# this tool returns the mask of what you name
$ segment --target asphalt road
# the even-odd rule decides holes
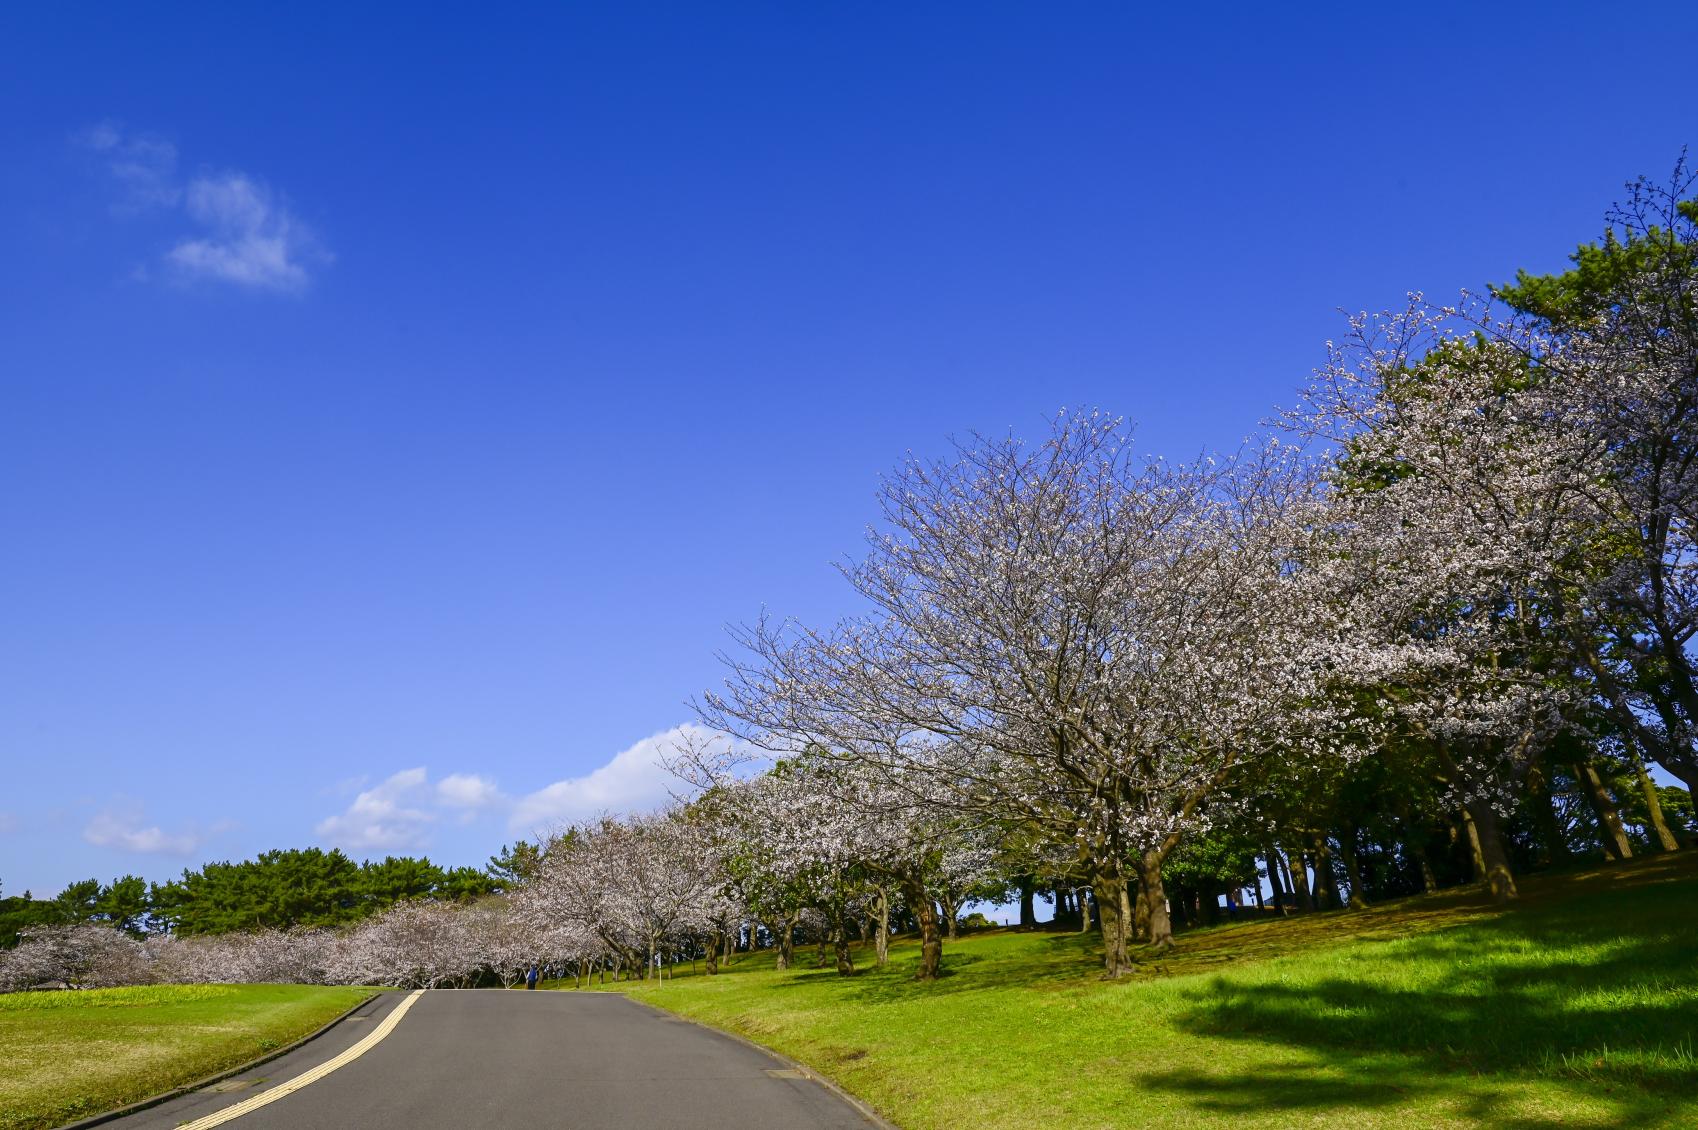
[[[424,993],[383,1041],[328,1076],[224,1124],[234,1130],[345,1130],[477,1130],[481,1128],[692,1128],[696,1130],[796,1130],[880,1126],[824,1085],[756,1048],[613,994],[541,991],[445,990]],[[406,995],[388,992],[324,1035],[291,1053],[223,1083],[106,1124],[116,1130],[165,1130],[229,1107],[325,1062],[365,1037]]]

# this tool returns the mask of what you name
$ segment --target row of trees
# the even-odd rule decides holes
[[[538,940],[522,933],[499,898],[469,904],[408,899],[343,929],[254,930],[200,935],[151,934],[139,938],[105,925],[33,927],[18,947],[0,954],[0,991],[40,988],[99,988],[154,983],[256,983],[359,984],[433,988],[489,982],[510,986],[539,958]]]
[[[801,936],[850,973],[857,940],[882,962],[893,929],[920,935],[919,977],[934,978],[964,901],[1018,897],[1028,924],[1036,890],[1051,891],[1059,914],[1098,931],[1107,975],[1125,972],[1137,944],[1172,946],[1176,924],[1217,913],[1223,892],[1297,913],[1471,880],[1513,900],[1517,873],[1590,853],[1616,858],[1683,847],[1698,779],[1698,389],[1698,205],[1679,171],[1668,188],[1637,183],[1600,244],[1581,247],[1567,273],[1520,277],[1484,298],[1354,319],[1299,403],[1266,439],[1229,456],[1179,463],[1139,457],[1121,420],[1092,412],[1062,414],[1041,443],[975,435],[942,460],[911,459],[886,479],[865,554],[842,569],[863,611],[829,627],[763,620],[737,632],[724,687],[695,704],[715,738],[672,750],[670,768],[694,788],[690,802],[663,813],[586,822],[508,860],[510,891],[485,910],[405,902],[373,922],[412,922],[414,951],[463,953],[412,984],[496,970],[496,936],[564,969],[641,971],[769,943],[787,965]],[[420,922],[476,924],[469,949],[438,942]],[[177,911],[176,934],[228,927]],[[1652,765],[1688,787],[1657,785]]]
[[[471,900],[505,888],[517,879],[512,870],[515,849],[522,867],[527,844],[507,849],[482,870],[471,867],[442,868],[426,858],[394,857],[356,863],[338,849],[270,850],[251,860],[212,863],[184,871],[179,880],[151,884],[130,874],[105,885],[94,879],[74,882],[52,898],[36,899],[29,894],[0,900],[0,948],[15,945],[20,933],[33,927],[96,924],[114,927],[139,938],[149,933],[168,932],[183,936],[272,928],[345,926],[407,899]]]

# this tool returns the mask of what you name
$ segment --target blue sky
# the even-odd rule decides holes
[[[830,562],[856,549],[879,471],[971,429],[1034,431],[1062,405],[1097,405],[1136,419],[1147,448],[1177,456],[1234,444],[1302,381],[1351,310],[1555,267],[1635,173],[1664,174],[1698,131],[1689,76],[1657,47],[1692,40],[1698,8],[1645,3],[1627,21],[1560,5],[1135,9],[1131,6],[605,5],[491,12],[487,7],[170,5],[162,9],[9,4],[0,19],[0,462],[0,879],[7,894],[133,871],[160,880],[201,861],[315,843],[473,864],[532,827],[663,795],[648,755],[716,672],[724,625],[770,610],[823,620],[849,607]]]

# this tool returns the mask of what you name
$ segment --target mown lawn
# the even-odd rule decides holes
[[[371,989],[270,985],[224,986],[194,985],[0,995],[0,1130],[50,1127],[132,1102],[234,1066],[306,1035],[370,995]]]
[[[1071,934],[992,931],[945,946],[946,978],[931,986],[913,983],[913,943],[894,948],[891,967],[841,978],[802,950],[801,970],[777,974],[767,954],[748,956],[716,979],[681,971],[675,982],[608,985],[675,1012],[746,1035],[823,1072],[904,1127],[1337,1126],[1698,1127],[1698,853],[1685,854],[1524,882],[1525,904],[1498,913],[1476,891],[1448,892],[1366,910],[1230,925],[1180,936],[1179,949],[1118,984],[1099,979],[1090,940]]]

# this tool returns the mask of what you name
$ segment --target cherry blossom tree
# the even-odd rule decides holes
[[[1098,893],[1109,975],[1128,966],[1127,872],[1135,875],[1154,943],[1171,944],[1159,869],[1166,855],[1203,817],[1202,802],[1226,779],[1288,736],[1323,672],[1317,643],[1326,637],[1301,563],[1314,519],[1314,486],[1301,463],[1276,447],[1227,462],[1179,467],[1134,458],[1122,422],[1095,415],[1062,416],[1042,444],[980,439],[960,446],[952,462],[908,462],[882,490],[883,525],[869,536],[869,554],[844,572],[874,611],[824,632],[765,620],[739,634],[746,654],[730,657],[727,686],[701,702],[703,720],[752,746],[784,754],[815,747],[879,770],[895,788],[975,820],[1023,825],[1070,847]]]

